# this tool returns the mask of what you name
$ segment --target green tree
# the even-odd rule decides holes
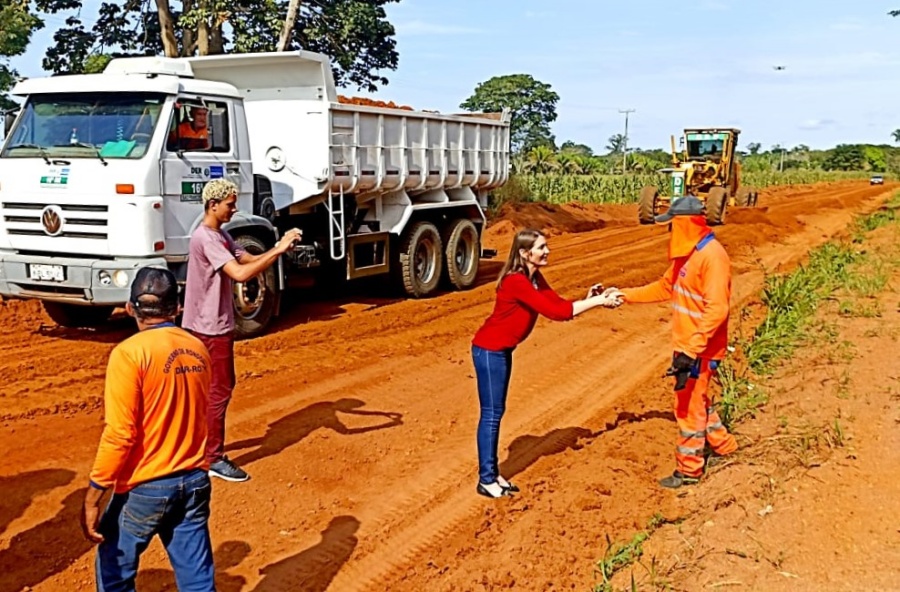
[[[559,95],[553,91],[550,85],[536,80],[532,76],[525,74],[515,74],[494,77],[477,85],[473,94],[459,106],[469,112],[498,112],[508,108],[511,113],[511,121],[510,132],[512,149],[517,152],[528,152],[533,148],[540,146],[554,147],[554,139],[549,125],[557,119],[556,105],[559,100]]]
[[[67,19],[65,25],[54,34],[54,45],[48,50],[43,62],[43,67],[56,73],[82,73],[99,64],[88,59],[98,54],[119,55],[165,55],[170,57],[301,49],[327,54],[331,58],[336,83],[341,86],[353,85],[370,92],[389,82],[380,72],[396,69],[398,62],[394,28],[387,20],[384,6],[400,0],[318,0],[314,2],[287,2],[280,0],[182,0],[178,2],[129,0],[100,3],[95,24],[88,30],[81,19],[82,0],[66,0],[78,15]]]
[[[885,152],[882,148],[871,146],[865,146],[863,152],[865,159],[865,164],[867,169],[876,172],[885,172],[887,165],[887,160]]]
[[[896,143],[900,143],[900,129],[896,129],[892,134],[893,141]]]
[[[750,154],[755,156],[756,155],[760,153],[761,147],[762,147],[760,143],[756,142],[747,145],[748,150]]]
[[[12,108],[17,104],[8,97],[7,93],[14,85],[19,75],[9,64],[10,58],[21,55],[25,52],[34,31],[41,29],[44,25],[42,20],[31,9],[29,3],[15,0],[0,0],[0,111]]]
[[[587,156],[593,156],[593,149],[584,144],[579,144],[572,141],[565,141],[560,147],[560,152],[563,153]]]
[[[524,168],[525,172],[540,174],[550,173],[559,169],[560,165],[555,152],[548,146],[540,145],[531,149],[527,154]]]
[[[616,133],[609,137],[607,146],[606,147],[608,154],[621,154],[625,146],[626,139],[624,135],[620,133]]]
[[[866,163],[866,156],[861,146],[857,145],[842,145],[834,147],[821,165],[826,170],[842,170],[846,171],[859,170],[864,170]]]

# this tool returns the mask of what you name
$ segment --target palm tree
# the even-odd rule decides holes
[[[537,146],[528,153],[526,162],[524,166],[525,171],[538,174],[551,172],[559,167],[559,163],[557,162],[555,152],[550,148],[546,146]]]
[[[582,174],[583,171],[581,167],[579,155],[568,152],[560,152],[556,157],[560,170],[565,174],[576,174],[574,175]]]
[[[896,129],[892,134],[893,139],[895,143],[900,143],[900,129]]]

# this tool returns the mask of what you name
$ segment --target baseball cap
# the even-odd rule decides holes
[[[178,287],[176,278],[170,270],[159,267],[143,267],[138,270],[132,283],[129,300],[132,306],[141,317],[149,318],[153,317],[158,318],[174,316],[177,312],[178,302]]]
[[[211,201],[222,201],[232,194],[237,195],[238,189],[234,183],[226,179],[215,179],[205,184],[202,193],[202,199],[204,206]]]
[[[668,223],[676,216],[700,216],[705,214],[705,204],[696,197],[688,194],[673,201],[669,209],[664,213],[655,217],[654,220],[657,224],[664,224]]]

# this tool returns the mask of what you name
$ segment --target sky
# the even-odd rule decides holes
[[[716,126],[741,128],[740,147],[758,141],[765,149],[775,145],[828,148],[840,143],[890,143],[892,131],[900,127],[897,103],[900,92],[900,19],[887,16],[888,9],[900,8],[900,0],[692,0],[685,2],[646,0],[615,2],[593,0],[441,0],[403,0],[386,8],[396,32],[399,68],[385,73],[390,83],[371,96],[422,109],[456,112],[479,83],[498,75],[525,73],[549,85],[561,96],[552,128],[558,144],[570,139],[604,153],[610,135],[624,132],[624,109],[635,109],[629,116],[629,147],[662,148],[685,127]],[[36,34],[27,53],[12,62],[22,75],[43,76],[40,61],[64,15],[51,16],[45,30]],[[83,13],[89,23],[99,0],[85,0]],[[351,88],[341,93],[365,95]]]

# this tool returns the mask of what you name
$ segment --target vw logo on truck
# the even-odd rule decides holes
[[[55,205],[51,205],[45,207],[42,211],[41,220],[45,233],[50,236],[58,236],[62,231],[64,223],[61,208]]]

